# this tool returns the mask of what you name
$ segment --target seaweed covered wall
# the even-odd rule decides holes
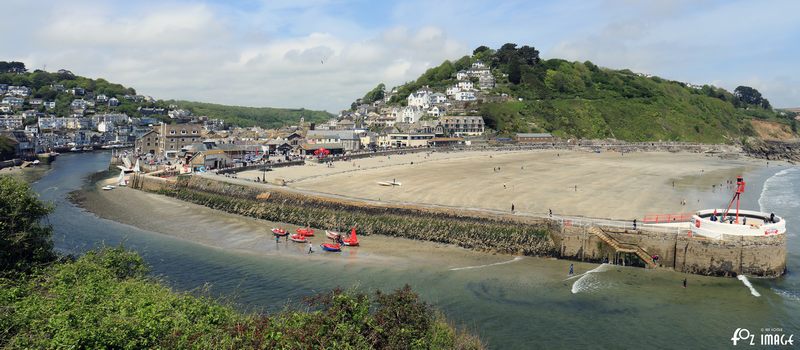
[[[456,211],[374,205],[358,202],[306,195],[275,189],[266,190],[203,178],[196,176],[181,178],[174,184],[147,176],[137,176],[132,187],[158,193],[231,213],[267,220],[334,230],[345,231],[356,225],[360,234],[368,235],[375,234],[453,244],[466,248],[512,254],[544,256],[556,255],[550,232],[554,232],[555,222],[543,219],[532,219],[521,222],[497,215],[463,215]]]

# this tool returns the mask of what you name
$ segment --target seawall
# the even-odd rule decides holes
[[[134,175],[130,187],[158,193],[231,213],[273,221],[343,231],[357,224],[360,235],[376,234],[452,244],[471,249],[520,255],[549,256],[581,261],[596,262],[606,261],[644,266],[644,262],[635,254],[618,252],[599,237],[589,232],[588,227],[565,225],[553,219],[479,211],[409,205],[380,204],[300,193],[285,189],[261,186],[248,186],[196,176],[188,176],[169,180],[143,175]],[[718,240],[690,236],[685,232],[651,232],[646,229],[628,230],[612,227],[600,227],[605,234],[622,244],[640,247],[650,256],[658,256],[655,266],[692,274],[733,277],[739,274],[764,277],[776,277],[785,273],[786,249],[786,235],[766,237],[728,237]]]

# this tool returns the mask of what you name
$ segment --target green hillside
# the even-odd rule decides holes
[[[96,113],[116,112],[123,113],[133,117],[142,117],[137,108],[142,107],[152,107],[167,108],[172,104],[176,104],[181,108],[191,110],[194,115],[204,115],[225,120],[229,124],[239,126],[261,126],[267,128],[276,128],[297,123],[301,116],[310,121],[322,121],[331,118],[332,114],[326,112],[301,109],[259,108],[232,106],[186,101],[172,101],[137,99],[127,99],[123,97],[137,95],[137,90],[110,82],[102,78],[94,79],[78,76],[68,71],[50,72],[39,70],[27,72],[23,63],[0,61],[0,83],[16,86],[25,86],[31,89],[31,94],[26,100],[24,110],[33,109],[63,117],[70,115],[70,103],[77,98],[89,98],[102,94],[109,98],[114,97],[120,101],[120,105],[112,107],[100,103],[94,108]],[[46,110],[44,106],[33,106],[28,103],[33,98],[56,102],[56,109]],[[85,95],[74,95],[67,90],[80,87],[85,90]],[[166,122],[171,122],[167,115],[151,115]]]
[[[694,86],[681,82],[635,73],[625,69],[617,70],[599,67],[591,62],[571,62],[559,59],[541,59],[534,47],[506,44],[496,51],[482,45],[471,54],[454,61],[446,61],[439,66],[428,70],[415,81],[400,86],[390,103],[403,104],[408,94],[426,85],[439,92],[456,83],[455,72],[469,68],[472,63],[479,60],[491,66],[497,85],[481,99],[467,104],[467,110],[479,110],[486,119],[486,125],[502,134],[517,132],[549,132],[564,138],[612,138],[629,141],[674,140],[712,143],[733,142],[755,134],[750,122],[754,118],[789,124],[790,119],[775,112],[767,99],[754,89],[744,86],[738,87],[734,93],[710,85]]]
[[[259,126],[267,128],[278,128],[285,125],[292,124],[297,124],[302,116],[306,122],[321,122],[326,121],[335,116],[325,111],[319,111],[309,110],[301,108],[297,109],[287,109],[264,107],[244,107],[178,100],[168,100],[166,104],[174,104],[181,108],[191,110],[194,115],[204,115],[214,118],[222,119],[229,123],[236,125],[245,127],[254,126]]]

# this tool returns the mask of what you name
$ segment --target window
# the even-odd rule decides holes
[[[188,132],[185,130],[181,130],[181,134],[185,134],[184,135]]]
[[[193,130],[192,133],[192,134],[196,134],[199,132],[197,130]]]
[[[175,147],[176,146],[172,145],[171,144],[170,149],[174,149]]]
[[[175,130],[171,130],[170,133],[172,135],[176,134]]]
[[[149,147],[151,144],[148,142],[146,145]]]

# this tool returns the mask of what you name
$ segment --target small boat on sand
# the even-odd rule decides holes
[[[293,234],[289,236],[289,239],[293,241],[294,242],[300,243],[304,243],[308,242],[308,240],[305,235],[299,234]]]
[[[103,185],[102,189],[107,191],[110,190],[114,189],[114,186],[108,185],[104,186]]]
[[[340,244],[328,243],[324,243],[320,245],[321,247],[324,251],[335,252],[340,252],[341,250],[341,246]]]
[[[383,182],[378,182],[379,185],[384,186],[402,186],[402,183],[394,181],[381,181]]]
[[[297,233],[306,236],[314,236],[314,230],[310,228],[300,228],[296,230]]]
[[[274,235],[279,236],[285,236],[289,233],[285,230],[280,228],[274,228],[271,230]]]
[[[343,244],[347,246],[358,246],[359,244],[358,237],[357,239],[356,230],[354,226],[351,231],[351,234],[349,238],[346,238],[342,240]]]
[[[332,231],[326,230],[326,237],[333,240],[336,240],[341,237],[341,233],[334,231]]]

